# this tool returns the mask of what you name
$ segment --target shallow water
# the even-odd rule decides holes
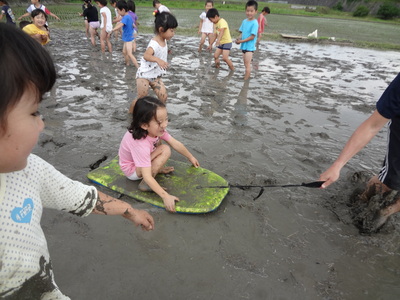
[[[156,229],[148,234],[141,232],[120,218],[93,216],[81,219],[58,212],[46,211],[43,222],[48,240],[57,282],[63,292],[75,299],[231,299],[393,299],[400,297],[399,278],[399,217],[395,218],[381,233],[371,236],[361,236],[352,224],[346,203],[355,186],[348,178],[355,172],[377,173],[384,155],[385,129],[358,155],[352,159],[342,173],[342,179],[327,190],[300,188],[270,188],[254,202],[258,190],[232,189],[218,210],[206,215],[174,215],[146,204],[122,197],[137,207],[150,211],[156,219]],[[220,70],[214,69],[212,57],[208,53],[196,54],[198,39],[178,36],[173,38],[169,72],[163,79],[168,90],[169,132],[188,147],[203,166],[223,176],[233,184],[298,183],[315,180],[333,161],[354,129],[373,111],[375,102],[399,70],[400,53],[294,43],[262,43],[253,60],[253,77],[247,84],[242,79],[244,70],[239,49],[233,49],[231,55],[236,71],[231,73],[223,62]],[[126,129],[127,108],[135,93],[135,68],[123,66],[120,43],[114,43],[116,50],[111,56],[90,51],[89,43],[78,32],[54,30],[52,43],[49,47],[60,74],[55,88],[42,105],[47,127],[35,152],[52,163],[65,174],[87,183],[86,175],[91,165],[104,157],[112,158],[117,154],[119,142]],[[140,36],[137,57],[141,57],[150,36]],[[185,160],[174,152],[173,158]],[[71,57],[76,48],[81,49]]]

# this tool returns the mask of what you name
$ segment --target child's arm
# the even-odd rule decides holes
[[[240,39],[241,37],[235,40],[237,41],[234,41],[238,44],[253,40],[255,37],[255,35],[251,34],[249,37],[243,40]]]
[[[104,28],[103,26],[102,31],[106,31],[107,23],[107,17],[105,12],[102,12],[101,15],[103,16],[104,24]]]
[[[60,18],[56,15],[51,12],[46,8],[45,11],[45,13],[53,17],[59,21],[60,21]]]
[[[168,193],[162,188],[152,175],[152,172],[151,167],[141,168],[142,172],[142,175],[143,179],[150,188],[163,199],[164,204],[167,211],[171,212],[175,212],[175,201],[179,201],[179,198]]]
[[[125,24],[121,22],[120,22],[113,28],[112,32],[116,31],[123,27]]]
[[[167,69],[168,67],[168,63],[161,59],[155,56],[154,55],[154,49],[150,47],[148,47],[145,52],[143,56],[143,58],[147,61],[151,62],[155,62],[163,69]]]
[[[239,44],[239,40],[240,41],[242,36],[242,32],[241,31],[239,36],[235,41],[236,44]]]
[[[21,20],[22,18],[30,16],[30,13],[28,12],[24,14],[19,17],[18,20]]]
[[[201,32],[203,21],[203,19],[200,19],[200,22],[198,31],[199,35]]]
[[[170,138],[167,142],[173,149],[179,153],[187,158],[192,164],[196,168],[200,166],[199,162],[198,161],[189,151],[183,144],[174,138],[172,137],[170,137]]]
[[[103,193],[98,190],[98,197],[96,205],[92,212],[92,213],[96,214],[113,215],[119,215],[131,221],[137,226],[141,226],[143,230],[149,231],[154,229],[154,220],[150,214],[143,210],[134,209],[132,206],[125,202],[114,198]]]
[[[224,33],[225,29],[226,28],[221,28],[216,39],[216,46],[219,46],[220,45],[220,41]]]

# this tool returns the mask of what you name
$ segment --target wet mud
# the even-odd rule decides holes
[[[260,190],[232,188],[220,207],[213,213],[202,215],[173,214],[115,193],[111,194],[150,212],[155,218],[156,228],[152,233],[142,232],[122,218],[93,215],[83,219],[61,212],[45,210],[42,222],[48,240],[56,281],[62,291],[74,299],[384,299],[394,299],[400,297],[399,217],[395,216],[377,233],[370,235],[361,234],[354,224],[362,210],[355,208],[354,196],[370,176],[377,173],[384,157],[387,130],[382,130],[371,143],[343,169],[341,180],[325,190],[303,188],[266,188],[263,194],[254,201]],[[197,53],[198,38],[175,36],[171,44],[170,67],[163,80],[168,90],[169,133],[186,145],[204,167],[218,173],[231,183],[240,185],[291,184],[314,181],[333,161],[353,131],[374,109],[376,101],[399,70],[400,52],[386,52],[329,45],[293,43],[261,42],[260,49],[254,54],[252,79],[243,82],[244,69],[240,50],[235,46],[230,55],[237,70],[231,72],[223,62],[220,69],[214,69],[212,56],[208,52]],[[51,163],[66,175],[89,184],[85,174],[113,158],[128,124],[127,111],[135,93],[135,67],[124,67],[121,42],[113,40],[114,54],[104,54],[92,48],[82,32],[53,29],[51,43],[48,48],[56,63],[59,76],[55,87],[41,104],[47,126],[34,152]],[[141,57],[151,36],[143,35],[138,40],[137,58]],[[185,160],[174,152],[173,159]]]

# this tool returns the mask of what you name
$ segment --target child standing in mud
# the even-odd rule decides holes
[[[130,66],[130,60],[137,69],[139,67],[138,63],[132,52],[133,43],[134,39],[134,30],[133,21],[132,17],[128,13],[128,4],[124,1],[117,1],[117,7],[118,13],[122,18],[120,22],[114,27],[113,32],[118,30],[122,28],[122,39],[124,43],[123,46],[123,54],[125,61],[126,66]]]
[[[39,9],[43,10],[46,14],[51,16],[60,21],[60,18],[56,15],[48,10],[45,6],[40,3],[40,0],[31,0],[31,5],[27,8],[27,12],[18,18],[18,20],[20,20],[25,17],[30,16],[31,14],[35,9]]]
[[[187,149],[183,144],[172,137],[166,130],[168,123],[168,119],[167,110],[164,103],[156,98],[147,96],[137,100],[133,111],[133,118],[131,123],[121,142],[119,150],[119,164],[121,169],[128,179],[133,180],[141,180],[138,188],[142,191],[153,191],[159,195],[163,200],[166,210],[171,212],[175,212],[175,201],[180,201],[177,197],[169,194],[161,187],[155,179],[155,176],[160,173],[166,174],[173,171],[174,167],[164,167],[171,154],[171,150],[168,145],[160,143],[162,139],[169,144],[172,148],[185,157],[196,167],[200,166],[197,160]]]
[[[366,203],[374,198],[378,198],[381,202],[377,211],[367,212],[364,216],[369,219],[368,223],[362,224],[366,228],[360,228],[361,231],[365,233],[375,232],[383,226],[391,215],[400,211],[400,178],[400,138],[399,134],[400,130],[400,74],[398,74],[379,99],[376,105],[376,109],[369,118],[358,127],[348,141],[337,159],[325,172],[320,175],[320,180],[327,181],[322,185],[322,189],[327,187],[339,178],[341,170],[349,160],[368,144],[377,133],[389,122],[388,144],[385,158],[383,166],[379,174],[370,179],[365,190],[359,197],[359,201]],[[386,201],[388,197],[391,201]]]
[[[220,17],[217,9],[213,8],[208,10],[206,16],[211,22],[215,24],[216,34],[213,40],[207,48],[211,51],[213,43],[215,42],[217,48],[214,54],[215,64],[215,68],[220,68],[220,61],[219,57],[222,53],[223,60],[227,63],[230,70],[235,70],[232,62],[229,58],[230,50],[232,46],[232,41],[229,29],[228,24],[224,19]]]
[[[210,45],[211,45],[211,41],[215,38],[213,37],[214,33],[214,25],[206,16],[207,13],[209,9],[213,8],[213,1],[209,0],[207,0],[205,4],[205,11],[201,13],[200,18],[199,30],[198,33],[201,34],[201,37],[199,45],[198,52],[201,52],[206,39],[207,38]]]
[[[151,87],[157,96],[158,99],[165,103],[167,99],[167,92],[163,82],[162,82],[161,77],[165,74],[168,67],[167,57],[168,55],[168,49],[167,42],[174,36],[178,23],[175,17],[171,14],[167,12],[159,13],[157,10],[155,17],[155,29],[154,27],[155,36],[151,39],[143,56],[138,70],[136,76],[137,98],[132,101],[129,109],[129,113],[132,113],[137,99],[148,95],[149,88]]]
[[[64,211],[83,217],[92,213],[106,215],[120,215],[146,230],[152,230],[154,226],[153,218],[145,211],[134,209],[127,203],[101,193],[95,188],[70,179],[59,172],[51,165],[31,152],[37,143],[44,124],[39,112],[38,107],[43,95],[51,89],[56,79],[56,72],[54,64],[48,52],[34,40],[14,26],[0,24],[0,73],[2,77],[0,111],[0,219],[0,231],[0,299],[55,299],[66,300],[71,299],[62,294],[55,282],[49,253],[45,236],[40,223],[44,207]]]
[[[84,10],[82,15],[86,17],[86,21],[88,22],[90,38],[91,40],[91,44],[96,47],[96,36],[98,36],[97,29],[98,28],[100,27],[100,23],[98,17],[98,11],[96,7],[91,4],[91,0],[85,0],[86,5],[86,9]]]
[[[107,6],[107,0],[97,0],[96,3],[99,6],[100,10],[101,19],[100,30],[101,30],[100,35],[100,40],[101,50],[104,54],[105,52],[106,44],[109,52],[110,54],[112,51],[112,45],[110,40],[110,36],[113,29],[112,23],[111,12],[109,8]]]
[[[250,79],[251,65],[253,54],[256,49],[256,45],[258,29],[258,23],[254,16],[257,14],[258,3],[253,0],[249,0],[246,4],[245,8],[247,17],[242,23],[239,30],[242,34],[235,40],[236,44],[240,44],[240,48],[242,51],[245,70],[244,80]]]
[[[268,26],[268,24],[266,20],[266,15],[270,14],[270,10],[269,7],[264,7],[257,20],[259,26],[258,31],[258,36],[257,43],[261,42],[260,41],[265,28],[265,25]]]

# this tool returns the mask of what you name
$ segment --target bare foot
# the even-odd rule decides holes
[[[143,192],[154,192],[147,183],[143,180],[139,183],[138,189]],[[161,186],[161,188],[162,188],[167,191],[167,188]]]
[[[161,174],[168,174],[174,171],[174,167],[164,167],[158,172]]]
[[[220,62],[216,62],[215,65],[216,68],[220,68]]]
[[[138,189],[143,192],[151,192],[153,191],[143,179],[139,184]]]

